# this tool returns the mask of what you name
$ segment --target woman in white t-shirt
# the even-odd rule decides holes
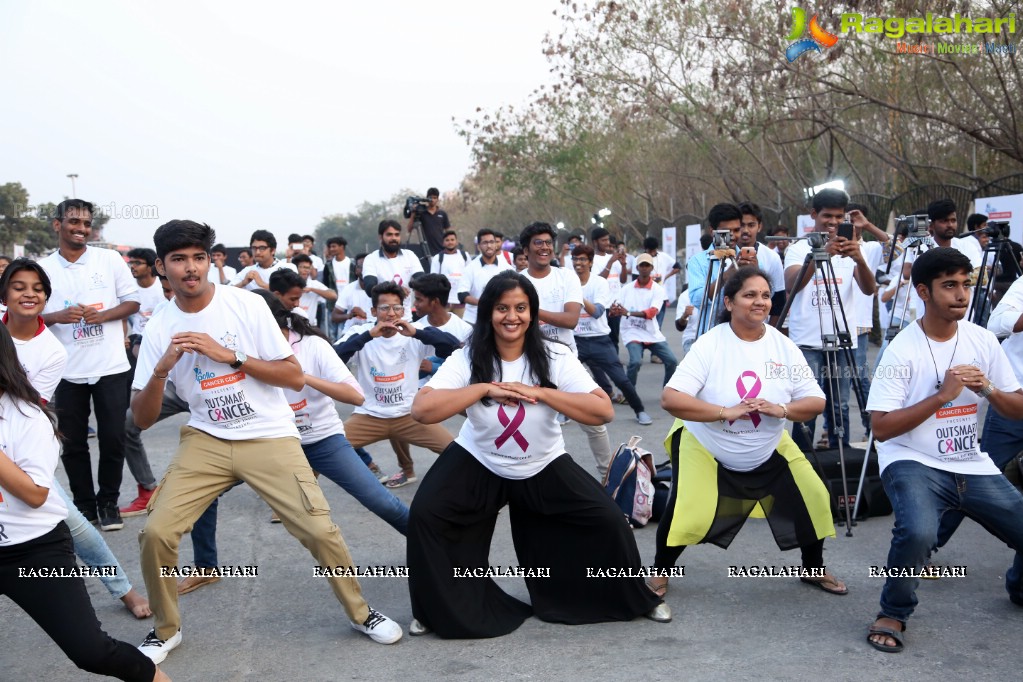
[[[54,489],[59,449],[54,419],[22,368],[12,338],[5,325],[0,325],[0,593],[7,596],[32,618],[78,667],[89,672],[144,682],[168,679],[151,660],[132,645],[113,639],[103,631],[91,604],[84,580],[79,576],[70,533],[66,524],[67,506]],[[5,622],[5,629],[17,627],[17,622]]]
[[[823,538],[835,535],[828,493],[820,478],[786,431],[788,421],[802,422],[816,417],[825,407],[825,397],[798,346],[766,323],[771,312],[771,288],[767,276],[759,269],[748,267],[740,269],[724,286],[725,320],[696,341],[663,391],[662,406],[677,419],[665,442],[672,462],[673,482],[667,506],[658,528],[654,567],[666,570],[674,566],[686,545],[709,542],[726,549],[758,504],[768,520],[778,546],[783,550],[801,547],[804,571],[795,572],[802,580],[833,594],[846,594],[846,587],[826,571],[823,561]],[[649,580],[650,588],[662,596],[667,590],[667,577],[660,575]]]
[[[0,278],[0,298],[9,308],[2,319],[13,339],[20,363],[33,387],[39,392],[44,402],[49,402],[62,376],[67,360],[67,353],[62,344],[42,322],[41,314],[52,291],[50,280],[45,270],[36,261],[26,258],[17,258]],[[91,524],[72,502],[60,483],[54,479],[53,488],[65,502],[68,510],[66,522],[73,540],[75,552],[84,564],[91,567],[114,567],[114,575],[101,575],[100,579],[113,597],[122,601],[136,618],[143,619],[152,615],[148,601],[134,589],[120,564],[96,527]]]
[[[499,636],[513,631],[533,612],[542,620],[572,624],[627,620],[643,614],[662,622],[670,621],[670,610],[636,578],[587,577],[587,569],[607,568],[639,570],[641,561],[632,532],[624,516],[598,483],[566,454],[557,413],[590,426],[607,423],[614,417],[612,404],[565,345],[544,339],[539,327],[539,298],[528,278],[509,271],[494,276],[479,298],[477,326],[467,346],[453,354],[414,399],[412,417],[424,423],[438,423],[463,411],[468,415],[456,440],[442,453],[422,482],[410,510],[407,557],[410,574],[409,586],[414,620],[409,632],[414,635],[433,630],[443,638],[477,638]],[[499,588],[488,569],[490,545],[498,513],[508,504],[513,543],[533,604],[522,603]]]

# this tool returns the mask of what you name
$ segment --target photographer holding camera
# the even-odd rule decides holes
[[[408,204],[406,208],[406,216],[408,220],[407,229],[410,235],[413,231],[415,222],[420,221],[422,228],[422,237],[425,241],[431,255],[440,253],[443,249],[444,232],[451,229],[451,225],[448,215],[439,205],[439,190],[433,186],[427,190],[425,203],[422,199],[410,197],[410,199],[415,199],[415,206],[410,215]]]
[[[853,297],[853,282],[868,296],[876,291],[874,275],[864,257],[859,242],[860,228],[865,219],[858,215],[852,236],[839,236],[838,229],[845,216],[850,197],[844,190],[824,189],[813,196],[811,214],[815,224],[814,231],[828,236],[825,248],[830,257],[835,281],[825,283],[825,272],[809,266],[799,282],[800,269],[811,250],[810,240],[802,240],[792,243],[785,251],[785,283],[788,296],[793,299],[788,320],[790,337],[800,348],[827,398],[827,414],[833,414],[832,378],[825,376],[825,355],[822,336],[834,334],[849,334],[853,351],[857,346]],[[837,382],[841,422],[844,426],[843,445],[849,447],[850,432],[848,414],[849,380],[850,372],[845,353],[838,353],[836,358],[839,374]],[[794,429],[793,438],[804,452],[812,449],[801,430]],[[837,433],[828,432],[828,448],[837,448]],[[812,441],[816,422],[815,418],[806,423]],[[826,300],[828,286],[838,300]],[[847,318],[853,315],[852,328]]]

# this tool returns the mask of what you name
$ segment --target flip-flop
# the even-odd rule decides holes
[[[904,636],[904,629],[899,631],[890,628],[872,625],[868,628],[867,641],[871,646],[880,651],[887,653],[899,653],[903,651],[904,647],[903,634]],[[896,645],[890,646],[870,640],[872,635],[881,635],[892,638],[896,641]]]
[[[809,584],[829,594],[840,596],[848,594],[848,588],[844,587],[840,589],[827,587],[825,583],[834,584],[838,583],[837,579],[832,576],[831,577],[819,578],[800,577],[800,581],[804,583]]]
[[[663,599],[667,592],[669,584],[666,582],[657,586],[653,585],[649,580],[645,582],[647,588],[657,596]]]

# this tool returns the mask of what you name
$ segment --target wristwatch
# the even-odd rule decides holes
[[[994,383],[990,382],[976,393],[979,397],[986,398],[994,392],[995,388]]]
[[[233,369],[239,369],[248,359],[247,355],[240,351],[236,350],[234,354],[235,359],[236,360],[228,365]]]

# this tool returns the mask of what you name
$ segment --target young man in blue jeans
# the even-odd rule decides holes
[[[867,636],[868,644],[884,652],[902,651],[904,625],[918,603],[915,592],[925,562],[938,536],[939,521],[946,511],[960,512],[972,518],[1016,551],[1014,563],[1006,574],[1006,588],[1012,602],[1023,607],[1023,504],[1023,495],[1012,486],[978,444],[978,415],[982,400],[989,400],[991,408],[1011,419],[1023,418],[1023,391],[997,338],[985,329],[964,320],[970,299],[968,282],[972,267],[968,258],[952,248],[936,248],[918,257],[912,268],[912,283],[927,307],[924,317],[898,334],[890,344],[876,373],[868,403],[877,444],[882,480],[896,516],[886,567],[888,574],[880,599],[881,609]]]

